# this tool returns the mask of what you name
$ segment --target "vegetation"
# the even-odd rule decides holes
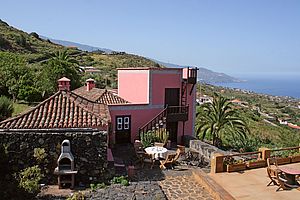
[[[0,96],[0,121],[12,116],[13,110],[14,110],[13,103],[10,99],[5,96]]]
[[[299,100],[287,97],[278,97],[269,95],[261,94],[235,89],[226,88],[207,84],[198,85],[198,91],[205,95],[212,96],[216,93],[221,95],[231,100],[238,99],[246,103],[243,105],[233,105],[238,116],[244,121],[251,132],[244,140],[234,140],[229,134],[222,138],[222,149],[231,149],[237,151],[257,151],[259,147],[267,147],[272,149],[286,147],[298,146],[300,142],[300,137],[299,130],[293,129],[285,125],[281,125],[275,120],[283,116],[293,123],[297,123],[299,119],[292,117],[300,114],[300,110],[297,108]],[[266,122],[267,118],[261,113],[267,113],[274,118],[273,124]],[[202,106],[198,106],[197,110],[200,111]],[[199,125],[199,118],[197,118],[196,124]],[[284,109],[287,113],[282,113]]]
[[[23,170],[20,174],[20,181],[19,186],[28,192],[36,195],[40,190],[39,185],[39,181],[43,178],[40,167],[36,165],[35,166],[29,167]]]
[[[141,141],[143,145],[144,148],[151,146],[153,146],[155,142],[157,142],[165,144],[167,143],[169,136],[169,134],[166,128],[160,128],[158,129],[149,131],[146,133],[141,135]]]
[[[200,138],[204,139],[207,135],[211,136],[213,144],[218,147],[222,147],[222,138],[224,138],[224,135],[231,135],[232,141],[240,140],[243,143],[246,138],[248,132],[250,132],[246,124],[242,118],[238,116],[238,113],[233,109],[232,104],[229,100],[225,98],[220,95],[215,94],[213,102],[205,104],[200,108],[198,114],[197,112],[198,124],[197,133]]]
[[[33,199],[34,195],[24,190],[23,188],[19,187],[19,181],[14,176],[14,172],[11,168],[9,161],[9,158],[7,154],[6,148],[2,145],[0,145],[0,193],[1,199],[13,199],[18,200],[29,199]]]
[[[90,187],[92,191],[96,191],[98,189],[102,189],[106,187],[106,185],[107,184],[103,183],[92,184],[94,183],[90,184]]]
[[[112,179],[112,183],[115,184],[121,184],[125,186],[128,186],[129,184],[129,183],[128,179],[124,176],[118,176],[120,177],[115,177]]]
[[[96,52],[90,53],[81,51],[76,48],[70,48],[55,44],[47,40],[41,39],[38,34],[34,32],[29,34],[10,26],[6,23],[0,20],[0,94],[10,97],[15,101],[23,101],[31,103],[35,102],[39,102],[48,97],[57,91],[57,80],[62,77],[65,76],[71,79],[71,89],[81,86],[89,78],[94,78],[98,87],[103,88],[117,88],[117,68],[126,67],[161,67],[160,65],[146,58],[140,56],[128,54],[121,52],[113,52],[109,54],[101,52]],[[95,74],[86,74],[79,70],[79,66],[92,66],[101,71]]]
[[[14,110],[12,114],[12,116],[15,116],[31,108],[29,105],[24,103],[14,102],[13,104]]]
[[[86,199],[83,193],[81,192],[75,192],[74,194],[67,198],[67,200],[85,200]]]

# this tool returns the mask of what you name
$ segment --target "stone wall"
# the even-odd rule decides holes
[[[227,152],[220,149],[214,146],[204,142],[200,140],[189,140],[190,144],[189,146],[191,150],[199,152],[199,154],[204,156],[205,159],[209,162],[210,162],[211,158],[214,153],[221,153],[225,155],[231,154],[229,153],[231,152]]]
[[[76,131],[68,132],[0,132],[0,144],[4,145],[9,156],[10,164],[11,168],[16,172],[17,172],[27,167],[38,164],[36,159],[34,157],[34,148],[44,148],[47,155],[44,161],[39,164],[45,174],[44,183],[49,184],[57,183],[57,177],[53,173],[56,166],[57,168],[57,160],[60,154],[62,141],[66,139],[70,140],[72,153],[74,157],[75,165],[75,170],[79,170],[76,176],[76,183],[82,182],[82,183],[87,184],[93,181],[105,181],[109,175],[107,167],[107,133],[105,132],[94,131],[90,130],[89,132],[85,131],[75,132]]]

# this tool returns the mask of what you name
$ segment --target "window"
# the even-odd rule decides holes
[[[116,119],[116,129],[117,131],[130,130],[130,116],[117,116]]]
[[[122,130],[123,128],[123,122],[122,124],[123,118],[121,117],[117,117],[117,130]]]
[[[124,117],[124,129],[127,130],[129,129],[129,125],[130,121],[129,122],[129,117]]]

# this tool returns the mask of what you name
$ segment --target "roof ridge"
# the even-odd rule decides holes
[[[13,117],[11,117],[5,120],[1,121],[0,120],[0,124],[1,124],[14,120],[18,119],[30,113],[39,108],[47,102],[53,99],[60,94],[63,94],[61,93],[63,92],[59,91],[57,92],[48,98],[41,102],[37,105],[33,107],[28,110],[21,113]]]
[[[121,97],[117,94],[116,94],[109,90],[105,89],[105,90],[102,94],[96,101],[97,101],[102,97],[106,94],[104,93],[108,93],[122,100],[126,103],[131,103],[125,99]]]
[[[101,103],[95,102],[90,100],[75,93],[71,92],[68,93],[71,95],[73,95],[77,97],[77,98],[73,100],[74,104],[77,106],[78,106],[84,110],[91,113],[92,114],[93,114],[99,118],[101,119],[101,118],[100,114],[95,112],[95,111],[88,109],[85,105],[84,107],[80,101],[80,103],[76,101],[78,97],[83,99],[89,102],[90,103],[95,104],[100,106],[101,105],[108,107],[107,106],[107,105]]]

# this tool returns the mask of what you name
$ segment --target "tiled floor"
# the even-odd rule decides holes
[[[266,168],[260,168],[258,169],[247,170],[243,172],[224,173],[210,174],[208,175],[213,179],[233,196],[234,198],[244,200],[262,199],[267,200],[280,200],[284,199],[291,200],[300,200],[300,190],[296,189],[281,191],[276,192],[277,186],[267,186],[270,180],[267,175]],[[287,166],[295,168],[300,170],[300,163],[296,163],[282,166]]]

